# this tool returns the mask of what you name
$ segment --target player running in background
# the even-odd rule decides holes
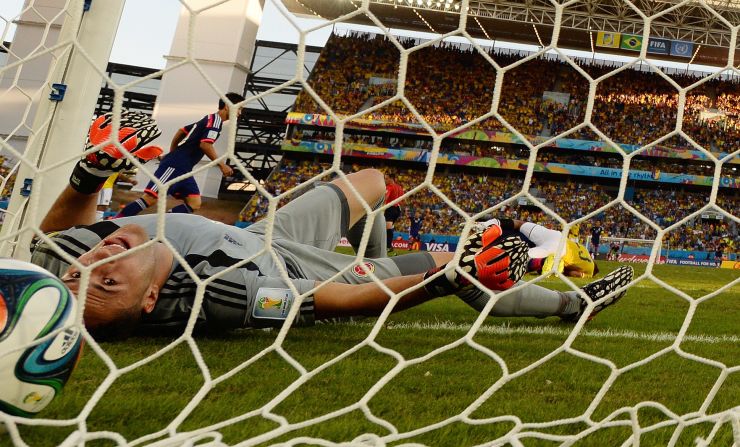
[[[409,238],[410,236],[409,245],[410,249],[415,250],[420,250],[420,234],[423,226],[424,220],[420,209],[416,209],[414,215],[409,217],[410,224],[409,225]]]
[[[599,251],[601,236],[604,231],[603,227],[601,225],[601,221],[597,220],[595,225],[591,227],[590,231],[591,235],[591,239],[590,243],[591,249],[591,255],[595,260]]]
[[[394,253],[392,246],[395,222],[400,218],[401,212],[401,202],[399,202],[385,209],[384,215],[386,222],[386,245],[389,253]],[[385,204],[388,204],[402,196],[405,192],[402,186],[395,181],[394,175],[390,173],[386,173],[385,176],[386,187],[385,200]]]
[[[45,232],[61,231],[50,239],[66,254],[62,257],[43,240],[34,242],[32,261],[58,275],[79,298],[82,284],[86,281],[84,319],[86,327],[98,337],[117,338],[127,336],[139,326],[157,332],[185,327],[195,306],[196,283],[192,275],[210,280],[204,291],[202,306],[198,308],[197,327],[219,330],[282,325],[301,294],[295,324],[311,324],[316,320],[347,316],[380,315],[391,298],[387,290],[401,295],[393,310],[400,310],[437,298],[454,294],[480,312],[492,298],[490,292],[473,285],[471,278],[493,291],[510,289],[524,273],[528,259],[548,256],[560,239],[560,233],[529,222],[493,219],[472,230],[465,239],[458,262],[452,264],[454,253],[415,253],[389,258],[365,258],[360,266],[353,266],[356,257],[334,252],[338,241],[365,218],[366,203],[377,209],[384,202],[385,186],[382,173],[373,169],[362,170],[310,190],[278,210],[274,217],[270,250],[265,252],[266,220],[242,230],[194,215],[171,214],[163,215],[166,239],[193,271],[180,264],[167,245],[157,240],[158,215],[136,216],[93,224],[97,191],[120,162],[104,150],[77,163],[68,185],[39,226]],[[555,292],[531,283],[498,298],[489,314],[496,316],[558,316],[568,321],[590,318],[622,297],[633,276],[631,267],[621,267],[605,277],[587,285],[580,291]],[[83,266],[93,266],[87,279],[76,265],[69,265],[70,256]],[[134,155],[150,139],[141,137],[130,151]],[[370,232],[370,238],[383,240],[382,231]],[[371,279],[370,272],[383,283],[382,287]]]
[[[213,145],[220,135],[223,124],[231,118],[228,105],[220,98],[217,112],[205,116],[197,122],[188,125],[178,130],[171,142],[170,151],[162,160],[154,174],[162,183],[190,172],[200,161],[204,155],[214,161],[218,156]],[[167,193],[177,199],[182,200],[183,204],[171,208],[170,213],[191,213],[201,207],[201,197],[199,188],[194,178],[191,176],[169,186]],[[159,198],[158,184],[150,180],[141,197],[125,206],[115,218],[134,216],[156,204]],[[239,103],[245,99],[237,93],[226,93],[226,98],[232,103]],[[224,176],[229,176],[233,174],[233,170],[222,161],[218,166]]]
[[[96,216],[96,221],[102,221],[112,199],[113,189],[116,183],[129,183],[133,185],[137,185],[137,180],[131,176],[120,173],[115,173],[108,178],[99,193]]]

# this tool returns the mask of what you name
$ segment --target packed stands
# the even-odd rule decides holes
[[[15,173],[12,169],[12,166],[4,156],[0,156],[0,199],[6,198],[10,196],[14,182],[15,177]]]
[[[465,211],[472,214],[480,212],[520,192],[523,183],[521,178],[500,176],[502,172],[493,170],[480,170],[466,173],[452,168],[435,174],[434,184],[447,197]],[[616,196],[616,190],[583,180],[578,182],[535,178],[530,188],[531,193],[567,221],[575,220],[612,201]],[[635,188],[633,198],[625,201],[648,219],[664,228],[705,205],[708,197],[702,192],[691,192],[679,189],[655,189]],[[666,238],[672,249],[713,251],[720,247],[727,253],[737,251],[738,231],[737,225],[714,219],[694,219],[670,232]],[[409,228],[408,216],[420,209],[425,219],[424,234],[454,234],[464,220],[438,196],[426,188],[414,193],[404,201],[405,216],[397,222],[396,229]],[[314,159],[302,160],[284,157],[279,168],[275,170],[266,183],[266,187],[271,194],[278,195],[330,168],[330,163],[321,163]],[[609,236],[639,239],[655,239],[655,230],[620,205],[614,205],[596,218],[601,220]],[[422,183],[426,172],[423,165],[416,167],[409,165],[389,164],[381,169],[394,175],[407,192]],[[555,221],[537,207],[511,204],[500,211],[510,217],[556,226]],[[239,219],[255,223],[267,214],[267,200],[255,196],[244,209]],[[717,204],[736,216],[740,210],[740,198],[733,190],[718,194]],[[344,164],[344,172],[351,172],[370,167],[369,161],[354,160]],[[290,199],[284,198],[281,205]]]
[[[456,44],[442,43],[412,52],[409,58],[404,94],[427,122],[443,130],[460,126],[490,111],[496,70],[477,50]],[[394,95],[400,53],[385,36],[355,33],[345,36],[333,35],[326,45],[308,83],[337,114],[355,114]],[[588,82],[567,62],[546,58],[538,58],[526,62],[505,73],[499,111],[506,121],[524,135],[552,135],[570,129],[583,122],[588,94]],[[675,87],[660,75],[629,67],[600,82],[597,88],[592,118],[594,125],[616,142],[643,145],[662,137],[675,129],[679,95]],[[693,88],[687,92],[682,128],[687,135],[709,150],[731,152],[740,137],[740,80],[736,76],[730,80],[711,79]],[[401,123],[418,122],[417,118],[399,100],[378,110],[364,114],[364,118]],[[294,110],[305,113],[327,113],[304,91],[298,97]],[[617,69],[616,65],[584,64],[580,66],[594,78]],[[501,66],[507,66],[521,59],[519,54],[492,52],[489,56]],[[691,74],[671,74],[670,78],[681,87],[692,85],[702,79]],[[567,105],[542,99],[545,91],[567,93],[570,97]],[[487,130],[503,129],[504,125],[493,117],[475,126]],[[664,144],[685,148],[694,148],[685,138],[674,137]],[[584,129],[569,136],[584,139],[594,139],[593,131]],[[720,111],[713,119],[702,119],[702,111]],[[412,40],[400,40],[404,47],[412,47]]]
[[[646,67],[579,61],[580,67],[594,78],[617,71],[597,85],[592,118],[594,127],[618,144],[646,145],[671,133],[676,127],[679,94],[672,82],[681,87],[693,86],[686,94],[682,129],[688,137],[711,152],[733,152],[740,137],[740,84],[738,77],[708,80],[694,86],[702,78],[686,73],[671,73],[670,81]],[[312,88],[337,115],[355,115],[363,120],[407,126],[420,123],[417,117],[402,101],[387,101],[396,94],[400,54],[395,45],[382,35],[351,33],[330,37],[308,81]],[[438,131],[446,131],[467,123],[490,111],[497,69],[471,46],[442,42],[410,53],[403,93],[418,114]],[[498,112],[507,123],[531,141],[567,132],[567,138],[598,142],[604,140],[588,126],[570,131],[584,121],[590,84],[569,63],[550,56],[528,60],[504,73]],[[437,165],[433,184],[461,209],[474,215],[514,195],[523,188],[523,171],[467,166]],[[528,192],[568,222],[582,217],[615,200],[619,189],[615,180],[540,172],[536,169]],[[710,188],[631,180],[624,201],[644,218],[665,229],[706,205]],[[711,213],[691,220],[669,233],[663,241],[673,249],[737,252],[738,226]],[[464,220],[434,192],[423,188],[407,198],[403,204],[407,214],[397,222],[396,229],[407,229],[410,215],[419,210],[425,218],[423,234],[454,234]],[[425,152],[434,149],[431,137],[417,133],[396,132],[366,125],[363,129],[346,127],[343,136],[343,150],[354,145]],[[522,144],[447,137],[440,144],[440,153],[511,160],[524,167],[531,152]],[[632,157],[629,170],[646,171],[658,180],[662,173],[714,176],[715,164],[710,160],[664,157],[646,153]],[[618,152],[545,147],[539,150],[536,162],[621,169],[624,159]],[[584,225],[600,219],[609,237],[655,239],[656,230],[622,205],[616,203]],[[280,193],[324,170],[319,163],[298,157],[286,157],[267,183],[272,193]],[[424,181],[426,164],[385,161],[382,170],[392,173],[407,192]],[[336,136],[331,126],[295,125],[289,130],[288,141],[334,144]],[[500,212],[519,219],[558,225],[549,215],[526,201],[508,203]],[[736,188],[720,188],[716,203],[730,214],[737,215],[740,201]],[[327,113],[304,89],[292,110],[305,114]],[[256,221],[267,211],[265,199],[250,201],[241,219]],[[516,64],[525,56],[516,52],[492,51],[487,55],[501,66]],[[661,147],[694,150],[698,148],[680,134],[660,141]],[[474,129],[509,132],[509,128],[494,116],[473,124]],[[343,169],[347,172],[373,166],[367,159],[345,157]],[[723,163],[720,174],[724,178],[737,179],[737,163]],[[404,49],[417,44],[415,40],[399,38]],[[382,102],[382,108],[365,111]]]

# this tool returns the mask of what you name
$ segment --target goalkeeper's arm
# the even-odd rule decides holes
[[[129,169],[134,165],[121,153],[119,146],[141,160],[149,160],[161,154],[161,148],[147,145],[159,136],[160,132],[154,120],[142,113],[124,111],[120,114],[118,135],[112,135],[112,127],[113,114],[109,113],[96,118],[89,130],[85,156],[76,163],[70,176],[69,184],[62,192],[41,223],[40,228],[43,232],[60,231],[79,225],[86,225],[94,223],[98,192],[111,174]],[[114,139],[118,141],[118,146],[111,144]]]
[[[500,220],[486,222],[484,230],[478,229],[463,242],[463,250],[458,267],[491,290],[505,290],[513,286],[524,274],[528,258],[527,253],[528,246],[516,235],[502,236],[504,229],[521,231],[529,227],[522,221]],[[413,289],[400,298],[393,311],[405,309],[422,303],[434,298],[458,293],[473,286],[468,279],[449,263],[455,255],[451,253],[432,253],[436,267],[428,272],[382,280],[386,288],[394,294]],[[331,283],[323,285],[314,295],[314,305],[317,319],[356,315],[375,316],[381,313],[390,300],[390,295],[375,282],[362,284],[353,284]]]
[[[355,316],[379,316],[390,301],[390,296],[375,281],[362,284],[349,284],[332,282],[322,285],[314,294],[314,303],[316,320],[338,317]],[[409,308],[444,295],[435,292],[429,287],[419,287],[402,296],[394,308],[394,312]],[[419,285],[424,281],[426,273],[420,273],[387,279],[380,281],[394,294],[399,293]],[[453,258],[454,253],[430,253],[433,257],[437,268],[442,267]]]
[[[96,193],[91,194],[83,193],[77,191],[68,185],[59,196],[43,220],[40,226],[40,230],[46,233],[54,231],[60,231],[81,225],[89,225],[95,222],[98,194]]]
[[[562,238],[562,234],[560,231],[549,229],[541,225],[530,222],[508,219],[492,219],[488,221],[479,223],[482,228],[486,228],[492,225],[499,225],[504,233],[516,230],[524,236],[534,245],[530,247],[528,254],[530,259],[527,271],[541,271],[544,259],[555,254]],[[561,252],[561,256],[565,254],[565,245]]]

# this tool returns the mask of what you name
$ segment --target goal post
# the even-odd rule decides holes
[[[655,243],[655,240],[634,238],[608,237],[604,237],[602,246],[606,246],[606,250],[599,250],[603,252],[606,251],[608,261],[609,260],[628,262],[639,262],[646,263],[649,259],[652,248]],[[658,250],[659,258],[654,262],[657,264],[665,263],[668,258],[670,251],[670,245],[661,242]],[[611,260],[609,256],[612,252],[612,243],[618,244],[617,258]],[[590,247],[591,235],[587,239],[587,247]]]
[[[48,49],[53,55],[47,76],[37,86],[34,120],[25,150],[22,154],[5,221],[0,234],[0,255],[26,260],[30,258],[28,248],[33,235],[31,231],[18,231],[38,226],[60,191],[65,188],[74,162],[81,154],[112,48],[125,0],[109,0],[96,2],[55,0],[44,5],[58,10],[58,16],[64,19],[57,41]],[[24,29],[27,25],[21,22],[16,33],[16,39],[30,38],[33,30]],[[43,50],[36,50],[24,57],[32,62]],[[0,95],[7,94],[18,86],[10,83]],[[33,5],[33,0],[27,0],[25,13]],[[2,67],[1,72],[9,72],[13,67]],[[56,169],[43,175],[48,168]],[[24,55],[18,55],[22,63]]]

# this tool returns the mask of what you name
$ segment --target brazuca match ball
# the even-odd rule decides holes
[[[79,329],[71,327],[44,341],[31,345],[35,341],[64,326],[71,325],[74,321],[76,305],[74,297],[60,280],[42,268],[26,262],[0,258],[0,411],[17,416],[32,417],[48,405],[61,390],[72,372],[80,355],[82,339]]]

